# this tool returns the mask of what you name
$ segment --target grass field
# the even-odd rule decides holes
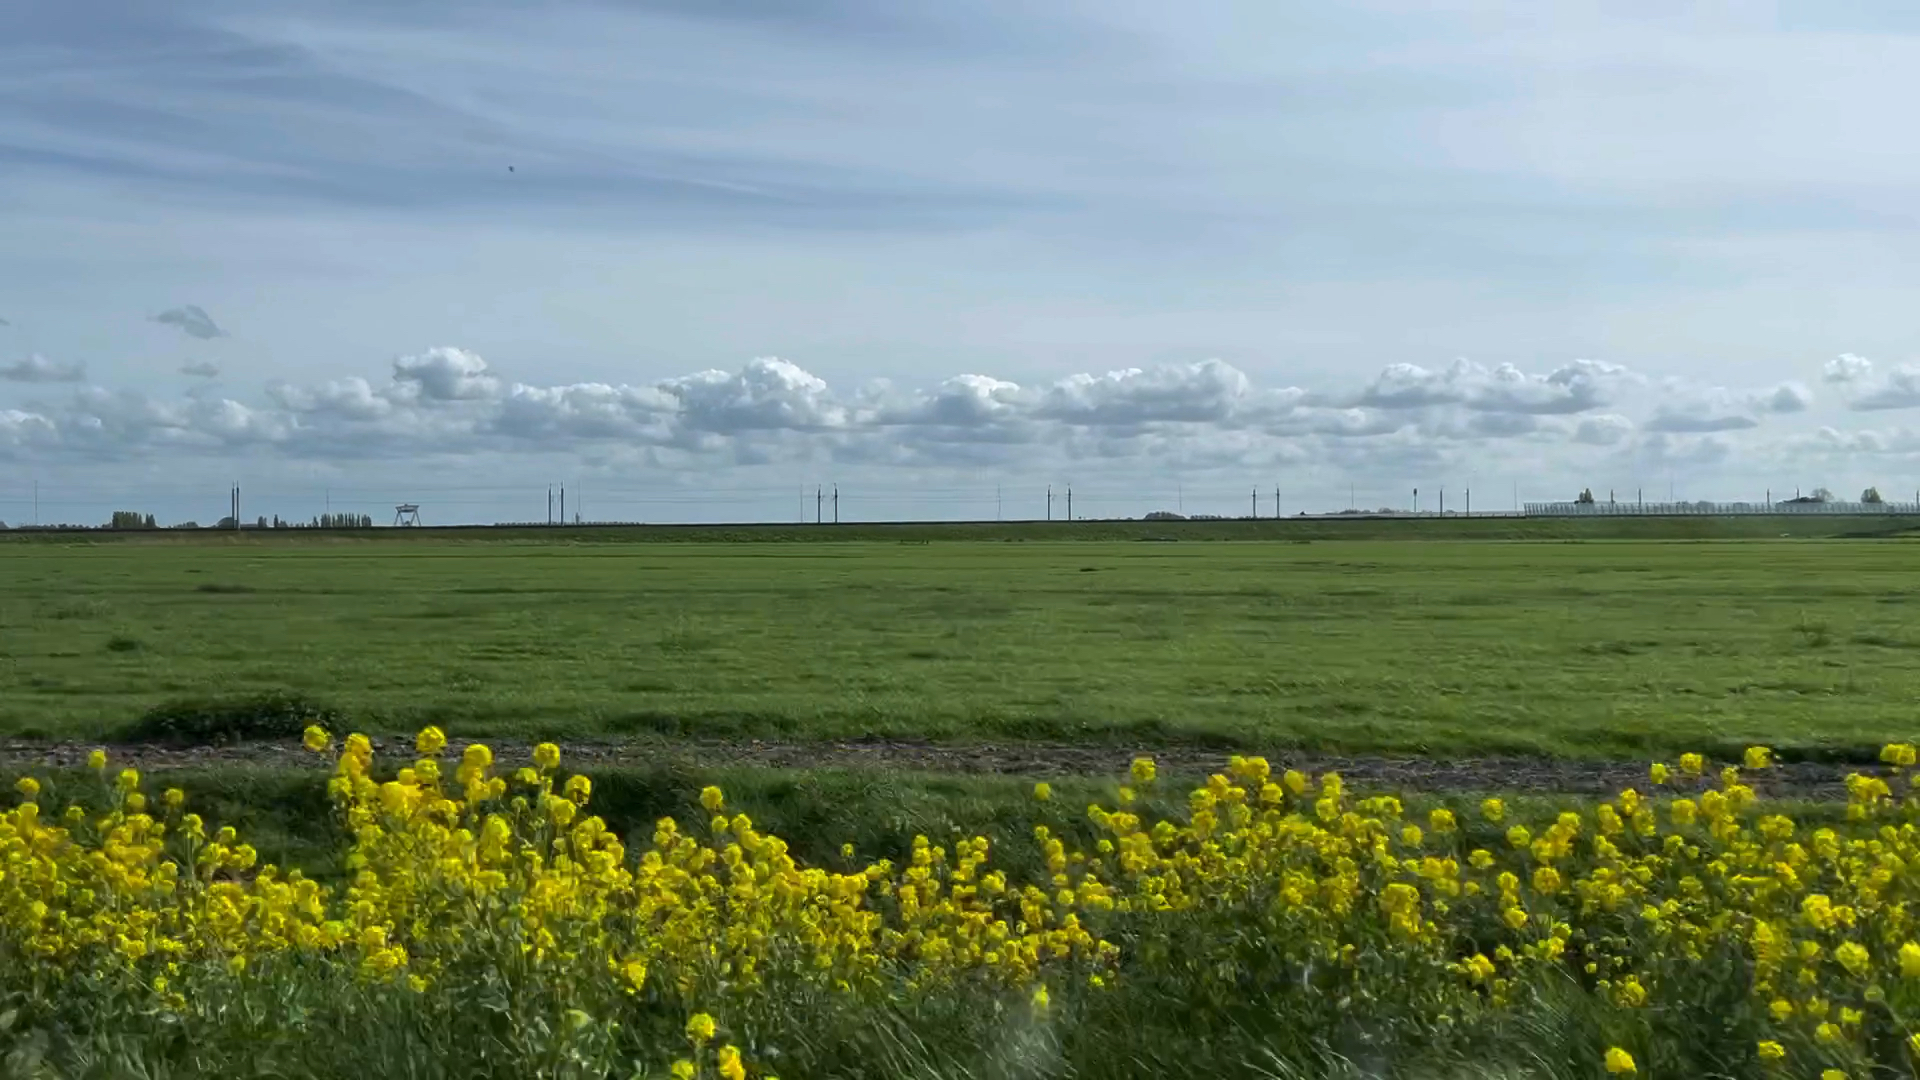
[[[582,737],[656,733],[785,738],[1096,739],[1435,754],[1507,752],[1626,757],[1763,740],[1781,748],[1863,749],[1908,732],[1920,668],[1912,546],[1898,540],[1500,543],[1452,538],[1501,521],[1419,523],[1429,543],[1316,538],[1306,525],[1267,542],[1142,543],[1140,537],[1226,536],[1241,522],[1188,529],[1131,525],[1133,539],[1010,540],[1047,532],[865,534],[865,540],[808,543],[639,538],[604,532],[568,539],[417,535],[401,541],[277,535],[99,543],[0,544],[0,733],[61,738],[108,738],[151,708],[289,690],[336,708],[369,731],[405,731],[436,721],[463,735]],[[1892,522],[1712,519],[1739,532],[1884,528]],[[1649,521],[1570,523],[1638,531]]]

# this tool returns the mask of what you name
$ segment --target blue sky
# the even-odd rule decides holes
[[[859,516],[991,515],[1040,513],[1046,486],[1076,485],[1078,512],[1136,514],[1167,504],[1231,513],[1277,485],[1286,511],[1428,498],[1443,485],[1546,499],[1588,486],[1732,499],[1798,487],[1909,489],[1916,479],[1920,162],[1903,116],[1920,94],[1920,18],[1890,4],[1110,3],[645,0],[562,3],[26,1],[0,11],[0,521],[40,518],[89,521],[133,504],[168,518],[217,518],[235,481],[270,515],[420,501],[431,521],[542,517],[549,483],[600,495],[588,515],[655,520],[810,515],[803,491],[838,481]]]

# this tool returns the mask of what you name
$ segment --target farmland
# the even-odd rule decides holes
[[[1782,748],[1849,754],[1909,729],[1920,664],[1911,546],[1899,540],[1819,540],[1488,542],[1447,526],[1515,530],[1538,522],[1388,523],[1427,540],[1315,539],[1305,529],[1244,542],[1200,542],[1205,530],[1070,540],[1048,531],[811,533],[812,538],[625,537],[618,534],[381,533],[378,539],[272,535],[0,544],[0,737],[110,740],[152,709],[211,707],[265,693],[320,702],[372,733],[403,733],[434,722],[471,737],[617,739],[1030,741],[1431,755],[1516,754],[1619,758],[1764,740]],[[1628,521],[1598,524],[1644,532],[1660,522]]]
[[[1832,538],[1863,523],[1617,523],[1472,522],[1289,528],[907,529],[33,537],[0,543],[0,765],[16,793],[0,834],[0,1075],[285,1075],[1039,1078],[1193,1075],[1481,1077],[1908,1075],[1920,1057],[1917,801],[1907,715],[1920,670],[1910,543],[1895,536]],[[212,732],[264,699],[305,703],[330,725],[258,746],[111,746],[165,717]],[[1532,762],[1533,774],[1437,769],[1412,791],[1389,760],[1487,754]]]

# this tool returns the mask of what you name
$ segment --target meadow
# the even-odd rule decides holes
[[[1490,519],[1460,522],[1238,523],[1095,527],[1063,540],[1062,527],[960,532],[935,527],[833,531],[475,532],[38,539],[0,544],[0,736],[114,740],[154,711],[215,713],[269,694],[307,701],[372,733],[406,733],[431,722],[503,739],[619,738],[1036,740],[1358,753],[1511,754],[1627,758],[1764,741],[1791,753],[1870,757],[1879,740],[1908,731],[1920,664],[1912,545],[1900,539],[1597,539],[1596,524],[1620,536],[1886,527],[1879,523],[1792,520],[1553,522]],[[1502,534],[1564,537],[1493,543]]]

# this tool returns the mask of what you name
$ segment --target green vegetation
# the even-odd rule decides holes
[[[334,710],[355,728],[396,733],[437,721],[463,733],[514,738],[697,734],[707,737],[1049,739],[1443,754],[1497,752],[1630,757],[1764,741],[1788,751],[1866,749],[1912,728],[1909,702],[1920,679],[1911,547],[1899,542],[1837,541],[1485,543],[1456,540],[1508,530],[1813,529],[1844,533],[1900,525],[1898,519],[1707,518],[1591,521],[1253,522],[977,527],[968,541],[941,525],[852,532],[769,527],[753,535],[834,542],[653,542],[650,538],[727,535],[725,531],[379,532],[380,540],[290,531],[193,539],[170,533],[100,534],[104,542],[0,544],[0,733],[68,739],[241,726],[278,732],[296,717]],[[1383,530],[1432,540],[1198,543],[1193,538]]]

